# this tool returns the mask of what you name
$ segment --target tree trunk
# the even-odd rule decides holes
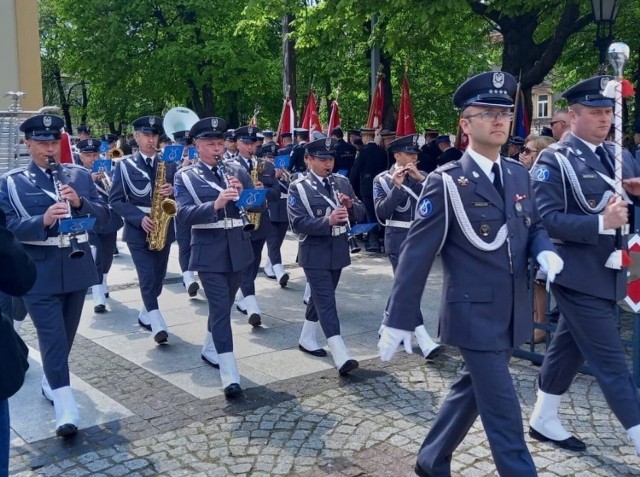
[[[383,116],[382,127],[391,131],[394,131],[397,123],[397,119],[393,104],[393,92],[391,82],[391,68],[392,58],[385,52],[381,50],[380,55],[380,61],[383,77],[384,75],[384,95]]]
[[[53,69],[53,74],[60,101],[60,105],[65,122],[67,132],[72,135],[72,122],[71,118],[70,107],[65,90],[59,67],[57,63]]]
[[[296,102],[297,90],[296,69],[295,46],[295,41],[289,38],[289,34],[292,32],[291,23],[295,18],[292,14],[283,15],[282,22],[282,43],[283,65],[284,74],[283,77],[283,91],[285,98],[288,93],[294,112],[294,119],[296,116]]]

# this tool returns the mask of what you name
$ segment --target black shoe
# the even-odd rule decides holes
[[[105,298],[110,298],[109,293],[110,292],[106,292],[105,294]]]
[[[64,424],[60,426],[56,429],[56,435],[59,437],[70,437],[76,435],[78,431],[77,427],[73,424],[67,423],[69,424]]]
[[[167,342],[168,340],[168,334],[166,331],[162,330],[160,331],[154,335],[154,341],[158,344],[163,344]]]
[[[425,358],[427,360],[432,360],[439,356],[443,350],[443,346],[439,345],[436,346],[436,347],[431,350]]]
[[[201,359],[211,366],[217,369],[219,369],[219,364],[215,363],[214,363],[208,359],[203,355],[201,355]]]
[[[533,427],[529,427],[529,436],[541,442],[550,442],[556,445],[561,448],[572,451],[586,451],[586,445],[584,442],[573,436],[563,440],[555,440],[547,437],[537,431]]]
[[[242,390],[239,384],[235,383],[232,383],[224,389],[224,394],[227,399],[234,399],[240,397],[242,394]]]
[[[303,298],[303,303],[304,305],[308,305],[309,301],[308,303],[308,300],[304,300]]]
[[[94,312],[99,314],[107,312],[106,307],[104,304],[99,304],[99,305],[94,306]]]
[[[432,477],[431,474],[428,473],[424,470],[416,463],[414,470],[415,474],[419,476],[420,477]]]
[[[348,360],[340,367],[339,372],[340,375],[345,375],[350,372],[358,368],[360,364],[355,360],[352,359]]]
[[[196,282],[192,282],[189,286],[187,290],[189,297],[195,297],[197,294],[198,289],[199,291],[199,284]]]
[[[117,248],[116,247],[113,253],[113,255],[119,255],[119,249]]]
[[[301,345],[299,343],[298,347],[300,351],[304,352],[316,357],[323,357],[327,356],[327,352],[322,348],[320,348],[316,350],[308,350]]]
[[[289,277],[288,273],[286,273],[280,278],[279,283],[282,288],[286,287],[289,279]]]
[[[560,313],[560,312],[557,306],[545,313],[550,323],[557,323],[559,319]]]
[[[258,327],[261,326],[261,318],[259,314],[254,313],[249,316],[248,323],[254,327]],[[246,310],[245,313],[246,315]]]
[[[247,311],[245,308],[244,310],[239,307],[240,306],[236,304],[236,310],[245,315],[247,315]]]
[[[148,331],[152,331],[151,325],[150,324],[146,324],[141,321],[139,317],[138,319],[138,322],[139,326]]]

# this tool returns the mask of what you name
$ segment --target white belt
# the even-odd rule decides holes
[[[151,211],[151,207],[140,206],[136,206],[139,210],[145,213],[149,214]]]
[[[54,237],[50,237],[43,241],[23,241],[22,244],[40,246],[56,246],[60,248],[66,248],[71,246],[70,242],[71,236],[64,234],[66,235],[62,235]],[[84,243],[88,241],[88,235],[86,232],[76,236],[77,242],[80,243]]]
[[[281,192],[280,195],[280,199],[287,199],[288,197],[288,193],[285,193]]]
[[[410,228],[411,225],[413,221],[408,221],[390,220],[386,220],[385,225],[386,226],[402,228],[406,228],[406,229]]]
[[[338,236],[343,234],[347,232],[347,227],[345,226],[332,226],[332,236]]]
[[[214,223],[198,224],[192,226],[192,229],[217,229],[219,228],[230,229],[238,227],[243,227],[244,223],[241,219],[229,218],[224,219]]]

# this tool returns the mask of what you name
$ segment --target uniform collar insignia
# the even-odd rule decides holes
[[[463,186],[467,186],[469,182],[469,181],[466,177],[462,176],[460,176],[457,180],[459,184],[459,185]]]

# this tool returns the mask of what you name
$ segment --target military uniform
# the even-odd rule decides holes
[[[290,167],[291,172],[303,172],[307,169],[304,161],[305,149],[309,135],[308,129],[297,128],[293,130],[298,142],[291,148],[291,158]]]
[[[178,204],[178,220],[191,228],[192,246],[189,268],[198,272],[209,306],[207,333],[201,358],[215,367],[219,367],[226,396],[233,397],[240,392],[240,380],[233,356],[233,343],[230,319],[230,309],[235,295],[240,286],[244,272],[252,263],[253,255],[249,233],[244,231],[240,213],[234,202],[229,202],[224,209],[215,211],[213,205],[219,195],[228,186],[222,172],[237,177],[245,189],[252,188],[252,183],[246,171],[237,163],[217,164],[213,168],[201,160],[196,164],[183,169],[176,176],[176,197]],[[195,123],[190,134],[195,138],[220,138],[225,127],[224,121],[219,118],[207,118]]]
[[[110,219],[108,224],[95,226],[89,234],[89,239],[92,249],[100,283],[91,287],[92,296],[94,303],[94,312],[101,313],[107,311],[106,306],[106,299],[108,295],[107,286],[107,276],[113,261],[113,252],[116,248],[117,232],[123,225],[122,218],[110,208]],[[90,138],[89,139],[78,142],[77,146],[79,153],[99,153],[100,143],[98,139]],[[108,204],[109,189],[105,187],[104,182],[99,178],[95,178],[94,183],[103,201]],[[110,179],[111,173],[104,172]],[[82,161],[79,156],[80,164],[84,167]]]
[[[301,336],[301,349],[321,357],[325,352],[320,354],[315,346],[304,346],[306,331],[312,332],[314,337],[308,341],[315,344],[315,327],[310,324],[319,322],[331,348],[336,367],[341,374],[347,373],[359,365],[349,356],[340,336],[340,326],[336,308],[335,291],[339,281],[342,269],[350,264],[347,225],[329,226],[329,214],[340,205],[335,202],[337,193],[343,193],[351,198],[353,206],[349,211],[349,220],[354,223],[364,218],[365,213],[364,206],[357,198],[348,180],[340,175],[332,174],[327,178],[327,183],[310,170],[306,175],[299,178],[292,182],[289,188],[288,213],[293,233],[299,234],[299,248],[298,261],[304,272],[311,289],[311,297],[308,303],[305,316],[305,327]],[[335,140],[327,138],[317,140],[307,144],[307,153],[311,156],[324,160],[333,159]]]
[[[68,242],[69,236],[61,238],[58,231],[58,222],[48,227],[43,226],[43,217],[49,208],[58,201],[57,188],[46,172],[52,168],[43,169],[32,160],[28,166],[10,171],[0,179],[1,206],[7,218],[7,227],[12,231],[36,264],[37,276],[34,286],[22,298],[36,328],[44,367],[43,391],[55,404],[57,434],[63,436],[75,434],[77,430],[78,412],[70,387],[68,357],[75,337],[88,287],[99,282],[86,233],[77,237],[78,247],[85,254],[76,258],[70,258],[71,247]],[[98,226],[105,225],[109,220],[109,209],[100,197],[89,172],[82,167],[67,164],[58,166],[57,181],[73,188],[81,201],[80,208],[71,211],[73,217],[93,216]],[[63,120],[55,116],[37,115],[25,121],[20,127],[28,141],[59,141]]]
[[[139,150],[136,154],[122,159],[117,163],[113,176],[113,183],[109,198],[110,205],[125,221],[124,226],[123,239],[127,244],[137,272],[144,307],[141,311],[138,319],[140,326],[153,332],[154,340],[159,344],[167,341],[167,326],[159,310],[158,299],[162,291],[162,286],[166,273],[171,243],[175,240],[175,230],[173,218],[169,219],[165,244],[161,251],[148,250],[147,234],[141,227],[142,220],[151,213],[153,194],[156,184],[156,176],[161,158],[158,154],[146,159]],[[160,133],[161,118],[150,116],[140,118],[133,122],[135,130],[150,134]],[[176,168],[176,163],[166,163],[166,183],[172,184]],[[147,159],[151,160],[149,166]]]
[[[260,213],[259,223],[251,234],[251,240],[253,251],[253,262],[245,271],[236,304],[238,310],[248,315],[250,324],[255,327],[261,325],[261,314],[255,294],[255,280],[260,267],[262,253],[266,240],[272,233],[272,226],[267,211],[266,204],[258,208],[249,210],[254,213]],[[272,163],[263,159],[254,158],[246,158],[239,154],[236,161],[242,166],[251,177],[257,175],[257,182],[261,182],[267,191],[266,202],[278,200],[280,196],[279,186],[275,176],[275,168]],[[250,127],[236,129],[236,136],[240,141],[249,142],[255,142],[257,129]]]
[[[556,331],[548,348],[540,371],[538,399],[530,421],[532,436],[544,441],[550,440],[565,448],[582,451],[587,447],[561,427],[557,413],[561,395],[567,392],[580,366],[587,361],[611,409],[624,427],[640,454],[640,401],[636,387],[628,369],[617,323],[617,302],[626,295],[627,270],[610,268],[605,265],[616,248],[614,229],[604,230],[604,209],[614,191],[613,175],[615,151],[613,143],[590,144],[571,131],[563,141],[542,151],[531,172],[536,201],[545,225],[565,263],[565,269],[551,287],[561,313]],[[600,94],[610,77],[594,77],[577,84],[562,94],[570,105],[580,104],[582,109],[572,114],[588,114],[589,108],[610,108],[614,102]],[[627,150],[622,151],[622,178],[640,178],[640,167]],[[640,198],[628,194],[629,198],[636,206],[640,205]]]
[[[520,407],[508,366],[513,348],[526,341],[532,331],[532,311],[528,291],[528,257],[551,254],[559,261],[537,213],[527,171],[521,164],[496,155],[498,159],[484,157],[469,148],[459,161],[447,164],[430,174],[417,206],[417,217],[402,245],[380,346],[389,347],[386,339],[397,330],[413,331],[416,324],[416,314],[431,267],[437,255],[441,254],[444,271],[443,292],[438,334],[442,343],[458,347],[464,360],[461,376],[443,403],[419,452],[416,469],[417,475],[451,475],[451,456],[480,414],[499,475],[507,476],[536,476],[535,466],[524,440]],[[490,72],[472,77],[460,86],[454,96],[454,104],[464,111],[468,106],[497,108],[511,108],[517,81],[508,73]],[[504,119],[500,124],[506,132],[507,126]]]

